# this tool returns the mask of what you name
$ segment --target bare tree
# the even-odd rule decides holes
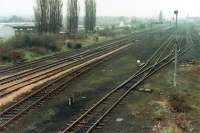
[[[55,32],[53,33],[59,32],[61,27],[62,27],[62,7],[63,5],[62,0],[37,0],[36,7],[34,8],[35,16],[35,22],[39,32]]]
[[[95,30],[96,22],[96,1],[94,0],[85,0],[85,28],[86,32],[93,32]]]
[[[59,32],[61,27],[62,27],[62,18],[63,20],[62,11],[63,4],[62,0],[50,0],[49,5],[49,17],[50,15],[49,24],[49,32],[53,32],[55,33]]]
[[[48,4],[49,6],[49,0],[37,0],[36,2],[37,5],[34,9],[35,15],[35,19],[36,25],[38,29],[39,32],[48,32],[48,28],[49,14],[49,9]]]
[[[78,15],[79,17],[78,10],[78,0],[68,0],[67,9],[67,28],[69,32],[73,33],[77,32],[78,28]]]

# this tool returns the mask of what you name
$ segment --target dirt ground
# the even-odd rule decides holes
[[[173,71],[172,67],[164,70],[152,78],[145,82],[143,87],[147,89],[151,89],[154,91],[151,93],[146,93],[142,92],[134,91],[124,100],[123,104],[116,108],[114,112],[111,116],[109,123],[113,123],[111,125],[107,125],[101,130],[98,131],[101,133],[147,133],[151,132],[156,133],[199,133],[200,131],[199,125],[200,125],[199,119],[200,119],[199,92],[200,88],[198,84],[200,80],[199,73],[194,73],[193,70],[196,66],[179,66],[178,81],[178,85],[175,89],[172,84],[173,76]],[[120,119],[123,121],[116,121]]]

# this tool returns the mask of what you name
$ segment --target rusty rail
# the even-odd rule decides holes
[[[70,124],[68,124],[68,127],[61,132],[66,133],[77,131],[89,133],[96,129],[96,128],[100,128],[105,124],[101,123],[106,116],[124,99],[127,95],[139,85],[151,76],[164,67],[171,63],[174,59],[172,52],[170,51],[169,55],[157,62],[147,68],[146,68],[149,63],[153,60],[153,58],[157,53],[157,52],[148,60],[146,65],[144,66],[137,72],[127,80],[111,91],[83,114],[77,119]],[[181,51],[179,51],[179,56],[181,56],[189,50],[191,48],[186,48]],[[111,108],[106,108],[106,110],[103,114],[98,112],[99,109],[100,111],[103,107],[105,109],[105,104]],[[118,97],[116,97],[116,93],[119,93]],[[109,101],[109,99],[115,100],[114,101]],[[93,119],[93,122],[88,120]],[[96,115],[94,114],[98,114],[98,116],[94,116]],[[124,91],[124,92],[121,91],[125,90]],[[94,118],[97,117],[96,119]]]
[[[0,114],[0,118],[1,122],[0,125],[0,129],[2,130],[10,124],[17,120],[17,119],[21,117],[27,112],[31,109],[35,107],[36,105],[40,105],[43,101],[52,95],[56,94],[55,93],[55,92],[59,92],[63,90],[64,89],[63,87],[69,82],[79,76],[85,72],[89,70],[93,67],[105,60],[112,55],[121,50],[129,46],[127,45],[123,46],[121,46],[121,47],[110,52],[102,55],[94,59],[80,65],[75,68],[74,69],[73,67],[71,72],[66,74],[43,86],[38,90],[32,93],[19,101],[13,105],[6,109],[2,112]]]
[[[49,78],[49,77],[54,75],[60,72],[64,71],[73,67],[77,65],[92,59],[99,56],[100,54],[101,56],[101,54],[113,49],[116,49],[121,45],[117,46],[109,47],[108,49],[104,49],[101,51],[93,53],[81,58],[78,60],[73,61],[70,63],[65,65],[48,71],[44,73],[42,73],[36,76],[29,78],[29,77],[24,80],[20,82],[16,82],[16,83],[11,85],[4,88],[1,88],[0,91],[0,97],[4,97],[16,91],[18,91],[18,90],[31,84],[33,84],[44,79]],[[16,85],[20,85],[19,87],[15,87]],[[34,74],[36,72],[30,72]],[[14,88],[14,89],[12,88],[13,86]]]

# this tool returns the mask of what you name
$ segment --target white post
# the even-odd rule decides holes
[[[174,11],[174,12],[176,16],[176,37],[175,50],[175,61],[174,65],[175,63],[174,72],[174,87],[178,86],[177,85],[177,80],[176,82],[177,74],[177,69],[178,57],[177,53],[178,45],[178,10]]]

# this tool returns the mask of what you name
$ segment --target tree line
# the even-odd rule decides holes
[[[35,22],[38,32],[45,32],[58,33],[63,26],[63,12],[62,14],[63,6],[63,1],[61,0],[36,0],[36,5],[34,9],[35,18]],[[68,0],[67,5],[67,18],[66,16],[67,22],[67,31],[71,33],[75,33],[78,31],[79,11],[79,5],[78,0]],[[96,22],[96,1],[94,0],[85,0],[85,21],[84,25],[86,33],[87,32],[92,32],[95,30]]]

